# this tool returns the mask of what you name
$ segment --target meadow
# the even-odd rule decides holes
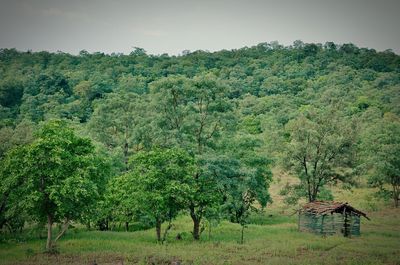
[[[70,265],[87,264],[109,265],[114,264],[361,264],[400,264],[400,210],[392,207],[388,204],[371,196],[373,190],[369,188],[356,188],[351,191],[335,190],[335,199],[339,201],[347,201],[366,212],[371,220],[362,219],[361,237],[346,238],[339,236],[322,236],[297,231],[297,216],[294,212],[296,207],[287,207],[282,201],[277,192],[282,183],[276,183],[270,188],[275,201],[261,213],[253,214],[244,235],[244,244],[240,244],[240,225],[224,221],[212,227],[211,232],[206,228],[199,242],[193,241],[190,233],[192,222],[188,215],[181,215],[174,221],[174,225],[169,234],[167,242],[162,245],[156,242],[155,229],[131,232],[113,231],[89,231],[77,224],[67,232],[66,236],[59,241],[58,246],[59,254],[44,254],[45,239],[38,239],[37,230],[29,229],[12,238],[4,238],[0,244],[0,264],[8,265],[15,264],[66,264]],[[181,234],[182,239],[176,240],[177,233]]]

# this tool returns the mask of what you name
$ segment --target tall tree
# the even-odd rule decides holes
[[[210,74],[190,79],[180,76],[173,76],[164,78],[152,84],[151,88],[158,98],[157,105],[159,116],[159,126],[164,129],[164,144],[169,145],[177,145],[195,154],[197,165],[197,170],[193,175],[194,187],[188,207],[193,223],[193,229],[192,233],[195,240],[199,240],[201,231],[200,226],[202,219],[209,207],[216,203],[217,198],[219,195],[217,189],[218,184],[215,176],[205,173],[210,161],[209,157],[213,156],[215,142],[225,122],[231,107],[226,95],[227,91],[222,82],[213,75]]]
[[[309,202],[317,200],[322,189],[328,184],[333,184],[338,182],[347,183],[352,183],[353,165],[355,161],[356,127],[356,123],[342,116],[335,109],[322,110],[318,110],[311,108],[300,115],[297,119],[290,121],[287,126],[287,130],[290,135],[290,140],[287,146],[287,151],[286,156],[289,167],[292,171],[299,179],[300,183],[294,186],[294,191],[303,191]]]

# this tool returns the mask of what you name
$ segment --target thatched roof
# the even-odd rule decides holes
[[[332,201],[314,201],[316,202],[311,202],[304,205],[300,210],[301,213],[308,212],[306,213],[311,213],[317,215],[323,215],[335,213],[343,213],[345,212],[350,213],[348,212],[354,213],[358,215],[363,216],[369,220],[365,213],[356,209],[347,203],[336,202]]]

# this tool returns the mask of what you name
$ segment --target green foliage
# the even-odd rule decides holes
[[[91,119],[88,123],[88,130],[94,139],[100,142],[109,150],[113,153],[119,154],[123,159],[125,166],[124,170],[127,170],[129,156],[133,153],[143,149],[149,149],[152,145],[151,133],[151,128],[148,122],[150,117],[143,117],[142,114],[147,112],[146,100],[141,98],[137,94],[130,92],[122,92],[120,93],[110,93],[105,98],[95,102],[95,109]]]
[[[334,184],[338,182],[353,184],[354,166],[355,160],[354,156],[356,143],[357,131],[356,123],[351,123],[346,117],[342,116],[335,109],[321,110],[310,109],[288,124],[287,128],[290,135],[290,142],[288,143],[287,152],[288,166],[299,179],[300,183],[291,188],[288,186],[286,193],[291,194],[293,198],[304,196],[305,192],[308,201],[312,202],[318,199],[318,195],[322,192],[322,188],[328,184]]]
[[[13,107],[20,104],[22,99],[23,93],[23,84],[21,84],[21,80],[15,79],[11,77],[7,77],[9,78],[2,78],[0,85],[0,105],[1,105],[8,108]]]
[[[4,156],[7,151],[17,146],[27,144],[33,141],[33,133],[35,126],[32,122],[24,120],[14,126],[5,126],[0,129],[0,159]]]
[[[240,242],[243,243],[243,230],[248,222],[249,217],[251,212],[257,211],[256,202],[263,209],[271,199],[268,190],[270,181],[272,180],[272,175],[269,168],[270,161],[256,152],[262,144],[259,140],[250,135],[240,134],[232,139],[227,139],[222,143],[225,147],[225,156],[220,156],[213,164],[212,173],[217,175],[219,180],[223,187],[223,203],[221,208],[229,220],[242,226],[242,234]]]
[[[264,156],[259,154],[257,149],[262,146],[262,142],[253,136],[244,134],[240,134],[232,139],[226,139],[223,143],[226,155],[220,158],[218,175],[224,176],[224,188],[226,197],[225,202],[225,206],[233,221],[239,223],[244,223],[255,202],[258,202],[262,208],[266,207],[267,203],[272,201],[268,192],[269,184],[273,178],[269,167],[270,161]]]
[[[398,116],[392,113],[386,113],[383,119],[379,121],[376,125],[370,128],[365,139],[365,150],[367,158],[366,161],[367,166],[371,171],[369,175],[369,181],[372,186],[379,187],[379,191],[377,195],[386,199],[392,199],[396,208],[399,206],[400,196],[400,120]]]
[[[212,149],[212,145],[220,130],[225,113],[230,110],[230,104],[227,99],[225,86],[216,77],[211,74],[201,75],[191,79],[181,76],[168,76],[150,84],[151,90],[155,97],[156,101],[155,108],[159,115],[156,118],[158,125],[163,131],[163,145],[178,145],[185,149],[193,151],[199,154],[206,152],[208,147]]]
[[[1,200],[0,211],[0,226],[1,230],[6,224],[13,232],[18,229],[22,228],[28,217],[24,211],[24,202],[20,199],[26,196],[25,188],[24,185],[26,181],[26,177],[23,171],[21,171],[21,166],[24,162],[24,157],[27,151],[27,147],[21,146],[23,147],[17,147],[12,149],[7,152],[1,162],[0,174],[2,181],[0,187]]]
[[[219,191],[220,187],[220,182],[215,174],[209,170],[213,165],[217,150],[216,145],[224,125],[229,123],[228,119],[231,106],[226,94],[226,88],[223,83],[212,74],[208,74],[203,76],[197,76],[192,79],[181,76],[170,76],[159,80],[151,84],[151,90],[157,100],[156,110],[158,111],[156,118],[158,125],[161,130],[160,139],[163,146],[178,146],[194,154],[197,161],[197,167],[196,171],[193,175],[192,190],[188,206],[189,211],[193,221],[193,238],[199,239],[201,232],[200,224],[203,217],[220,204],[221,195]]]
[[[25,175],[30,176],[27,180],[28,196],[28,209],[32,211],[32,215],[41,220],[49,214],[57,221],[63,218],[76,219],[80,213],[77,209],[84,209],[90,202],[96,198],[97,189],[93,180],[96,176],[90,174],[87,169],[92,161],[93,147],[88,139],[80,138],[74,135],[73,131],[67,128],[65,123],[58,121],[53,121],[44,125],[40,130],[38,134],[38,138],[29,146],[26,156],[27,161],[24,163],[29,167],[23,169]]]
[[[64,53],[34,52],[21,52],[11,49],[0,49],[0,141],[1,187],[2,191],[0,219],[4,226],[16,231],[25,223],[46,222],[45,209],[51,213],[51,222],[62,222],[67,216],[87,225],[109,230],[124,223],[127,230],[137,224],[156,225],[154,216],[138,211],[137,205],[144,202],[132,200],[131,194],[139,184],[129,185],[136,168],[128,163],[129,157],[159,150],[185,150],[195,162],[184,204],[192,220],[194,238],[199,239],[205,223],[216,224],[223,218],[242,224],[248,223],[250,211],[266,206],[272,199],[268,191],[271,180],[271,167],[288,167],[298,178],[298,182],[291,182],[284,192],[292,205],[300,198],[317,199],[332,199],[330,188],[339,183],[365,185],[367,176],[371,184],[380,188],[380,194],[396,198],[396,139],[396,117],[389,120],[387,116],[400,115],[399,74],[400,57],[391,51],[379,52],[372,49],[359,48],[351,43],[340,45],[334,43],[316,44],[297,41],[287,48],[277,42],[261,43],[252,47],[214,52],[199,51],[185,52],[183,56],[149,55],[141,48],[135,48],[130,55],[81,52],[76,56]],[[79,132],[88,136],[91,140],[78,137],[63,125],[50,122],[35,139],[32,133],[40,122],[64,118]],[[300,156],[306,159],[307,173],[301,165]],[[40,179],[45,180],[46,187],[41,190]]]
[[[11,192],[14,187],[20,192],[12,192],[12,195],[21,194],[20,200],[15,200],[17,207],[25,210],[34,221],[43,222],[47,219],[48,225],[50,230],[53,223],[64,220],[66,225],[72,220],[77,220],[85,210],[93,204],[98,194],[96,182],[98,182],[97,169],[92,170],[94,159],[94,149],[89,139],[77,137],[71,129],[67,128],[67,123],[60,121],[51,121],[41,126],[37,134],[37,138],[30,144],[11,151],[6,157],[2,175],[4,180],[2,187],[6,194]],[[48,237],[47,249],[52,248],[52,238],[50,233]]]
[[[134,156],[131,161],[133,170],[121,176],[114,179],[110,184],[109,197],[114,208],[122,215],[136,217],[137,220],[144,217],[153,221],[156,226],[157,238],[158,241],[164,241],[166,237],[161,235],[161,224],[166,221],[170,222],[166,231],[170,229],[172,220],[177,216],[178,212],[186,207],[191,196],[193,187],[194,161],[185,151],[178,149],[156,149],[146,152],[140,152]]]

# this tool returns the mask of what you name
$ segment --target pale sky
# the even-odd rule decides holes
[[[0,0],[0,48],[16,48],[23,51],[30,49],[34,51],[60,51],[76,54],[81,50],[92,52],[98,51],[108,53],[116,52],[129,53],[135,47],[141,47],[151,54],[178,54],[185,50],[205,50],[214,51],[224,49],[235,49],[264,42],[278,41],[282,44],[289,45],[298,39],[304,42],[324,43],[329,40],[339,44],[352,42],[360,47],[374,48],[379,51],[390,49],[400,54],[400,0],[231,0],[83,0]]]

